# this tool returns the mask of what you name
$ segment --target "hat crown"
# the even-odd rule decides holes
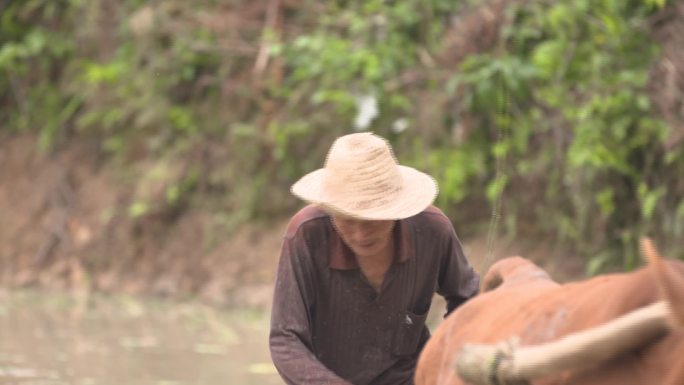
[[[333,144],[326,159],[325,166],[307,174],[298,180],[291,188],[292,193],[302,199],[318,206],[329,212],[353,217],[365,220],[396,220],[410,217],[419,213],[432,203],[437,193],[437,183],[428,175],[410,167],[399,165],[388,142],[384,139],[371,133],[355,133],[338,138]]]
[[[329,151],[325,166],[326,176],[323,186],[327,193],[357,210],[363,210],[383,205],[392,200],[401,190],[403,183],[399,167],[390,147],[386,140],[370,133],[357,133],[347,135],[337,139]]]

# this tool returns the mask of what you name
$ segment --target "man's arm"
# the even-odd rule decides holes
[[[447,302],[447,310],[445,317],[464,302],[476,295],[479,289],[480,276],[474,270],[465,256],[462,245],[455,232],[452,228],[445,240],[443,258],[441,262],[437,292],[445,298]]]
[[[335,374],[322,364],[315,356],[312,351],[311,320],[314,297],[314,269],[305,242],[297,237],[291,238],[285,237],[283,243],[277,274],[273,300],[270,337],[269,342],[272,359],[281,376],[288,385],[353,385]]]

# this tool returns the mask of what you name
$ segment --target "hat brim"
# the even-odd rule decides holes
[[[325,210],[360,219],[371,220],[392,220],[408,218],[419,213],[432,204],[438,193],[437,183],[432,177],[411,167],[398,165],[403,184],[399,194],[390,202],[384,205],[360,210],[347,207],[333,199],[324,189],[323,182],[327,176],[324,167],[305,175],[292,186],[291,193],[305,201],[321,206]]]

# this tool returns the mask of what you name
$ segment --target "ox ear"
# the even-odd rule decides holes
[[[493,290],[500,286],[503,282],[503,278],[499,270],[497,269],[490,268],[487,273],[484,277],[481,282],[480,293],[488,292]]]
[[[644,257],[648,262],[651,270],[653,271],[661,296],[666,301],[670,315],[675,327],[680,328],[684,328],[684,277],[665,263],[663,261],[657,250],[649,238],[642,238],[641,243],[642,252]]]

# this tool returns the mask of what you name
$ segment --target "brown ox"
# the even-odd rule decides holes
[[[577,336],[615,324],[614,320],[663,300],[660,322],[650,322],[650,332],[638,326],[617,327],[618,336],[609,342],[603,340],[590,347],[580,344],[580,355],[589,357],[590,362],[571,360],[572,366],[567,365],[536,379],[526,377],[526,381],[504,380],[488,372],[482,384],[587,385],[684,385],[684,263],[680,261],[662,261],[646,241],[643,246],[650,265],[633,272],[600,276],[581,282],[560,285],[553,281],[542,269],[525,259],[518,257],[504,259],[494,264],[483,279],[481,293],[454,312],[441,324],[423,350],[416,371],[416,385],[461,385],[466,383],[456,373],[457,358],[469,344],[495,344],[518,336],[520,349],[528,346],[544,346],[552,341],[573,340]],[[485,365],[491,369],[501,363],[499,355],[496,360],[490,359]]]

